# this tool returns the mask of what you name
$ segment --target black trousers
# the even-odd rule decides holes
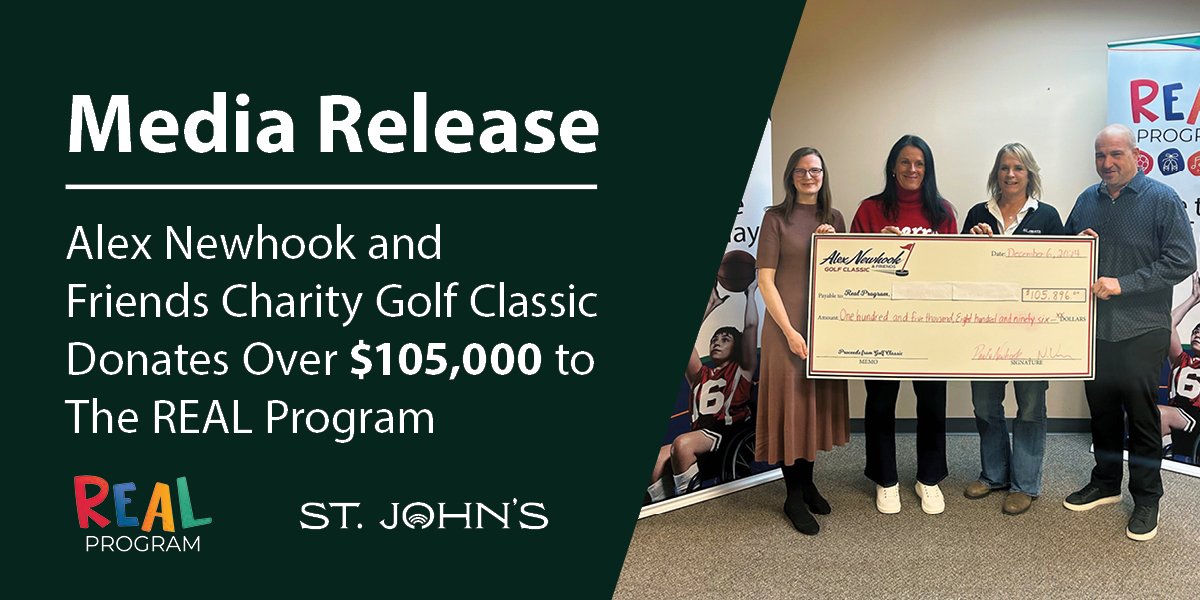
[[[888,380],[865,380],[866,393],[865,416],[866,462],[864,474],[877,484],[886,487],[899,483],[896,463],[895,410],[900,382]],[[927,485],[935,485],[947,476],[946,447],[946,381],[911,381],[917,400],[917,442],[918,464],[917,479]]]
[[[1084,383],[1091,416],[1091,424],[1096,465],[1092,472],[1092,483],[1109,492],[1119,493],[1122,481],[1122,464],[1126,416],[1128,416],[1130,491],[1137,505],[1157,506],[1163,493],[1160,469],[1162,457],[1160,415],[1156,405],[1159,374],[1166,356],[1170,338],[1169,330],[1156,330],[1127,340],[1112,342],[1096,340],[1096,379]]]

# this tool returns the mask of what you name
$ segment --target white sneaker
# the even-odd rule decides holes
[[[896,514],[901,510],[901,506],[899,490],[899,483],[888,487],[876,485],[876,507],[879,512],[885,514]]]
[[[921,509],[927,514],[941,514],[945,509],[945,505],[944,498],[940,489],[937,485],[926,485],[918,481],[915,487],[916,492],[921,501]]]

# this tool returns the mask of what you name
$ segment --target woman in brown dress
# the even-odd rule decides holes
[[[820,528],[812,513],[829,514],[831,509],[812,481],[817,450],[828,450],[849,441],[848,387],[845,380],[810,380],[805,376],[808,348],[806,340],[809,293],[808,289],[812,233],[846,232],[843,215],[832,207],[829,178],[820,152],[806,146],[793,152],[783,173],[784,200],[766,211],[761,228],[757,260],[759,286],[767,311],[762,333],[756,441],[756,460],[781,464],[787,490],[784,511],[799,532],[814,536]]]

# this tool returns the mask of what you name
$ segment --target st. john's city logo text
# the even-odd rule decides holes
[[[836,248],[823,258],[819,264],[824,266],[824,272],[860,272],[879,271],[904,276],[909,273],[905,268],[909,259],[913,253],[916,241],[902,246],[894,253],[889,253],[884,250],[877,251],[873,248],[861,249],[853,255],[844,255]]]
[[[493,503],[473,502],[390,502],[383,510],[384,515],[375,525],[386,530],[407,529],[465,529],[470,530],[491,529],[538,530],[547,528],[550,521],[542,502],[521,502],[514,498],[510,501]],[[366,513],[359,502],[307,502],[301,506],[300,529],[364,529],[364,520],[373,521],[376,515],[360,517],[359,512]]]
[[[77,520],[80,528],[90,531],[85,537],[85,552],[200,552],[200,536],[175,535],[178,524],[180,529],[187,530],[211,524],[212,517],[196,517],[192,496],[186,477],[176,478],[174,497],[170,485],[160,482],[154,483],[147,500],[139,500],[137,485],[133,482],[109,484],[104,478],[92,475],[79,475],[74,478],[74,494]],[[115,522],[115,535],[91,534],[97,528],[109,532],[108,527]],[[178,504],[178,523],[176,519],[175,504],[176,500]],[[139,507],[145,502],[144,513]],[[111,496],[111,505],[105,502]]]

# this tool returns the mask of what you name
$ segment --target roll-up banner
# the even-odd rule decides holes
[[[1194,237],[1200,229],[1200,65],[1200,32],[1149,39],[1111,42],[1108,49],[1108,122],[1128,125],[1133,130],[1139,153],[1138,165],[1145,174],[1172,187],[1179,195],[1190,220]],[[1175,288],[1172,307],[1173,338],[1167,361],[1163,368],[1160,389],[1160,416],[1163,424],[1164,468],[1200,477],[1200,311],[1200,278],[1195,273]]]
[[[649,478],[642,517],[658,514],[779,478],[781,473],[773,466],[754,461],[757,387],[757,353],[741,352],[747,343],[757,350],[760,345],[759,327],[765,310],[757,286],[755,264],[758,236],[764,212],[772,203],[770,124],[768,120],[723,256],[720,261],[688,366],[683,376],[666,435]],[[716,219],[728,218],[728,213],[712,215]]]

